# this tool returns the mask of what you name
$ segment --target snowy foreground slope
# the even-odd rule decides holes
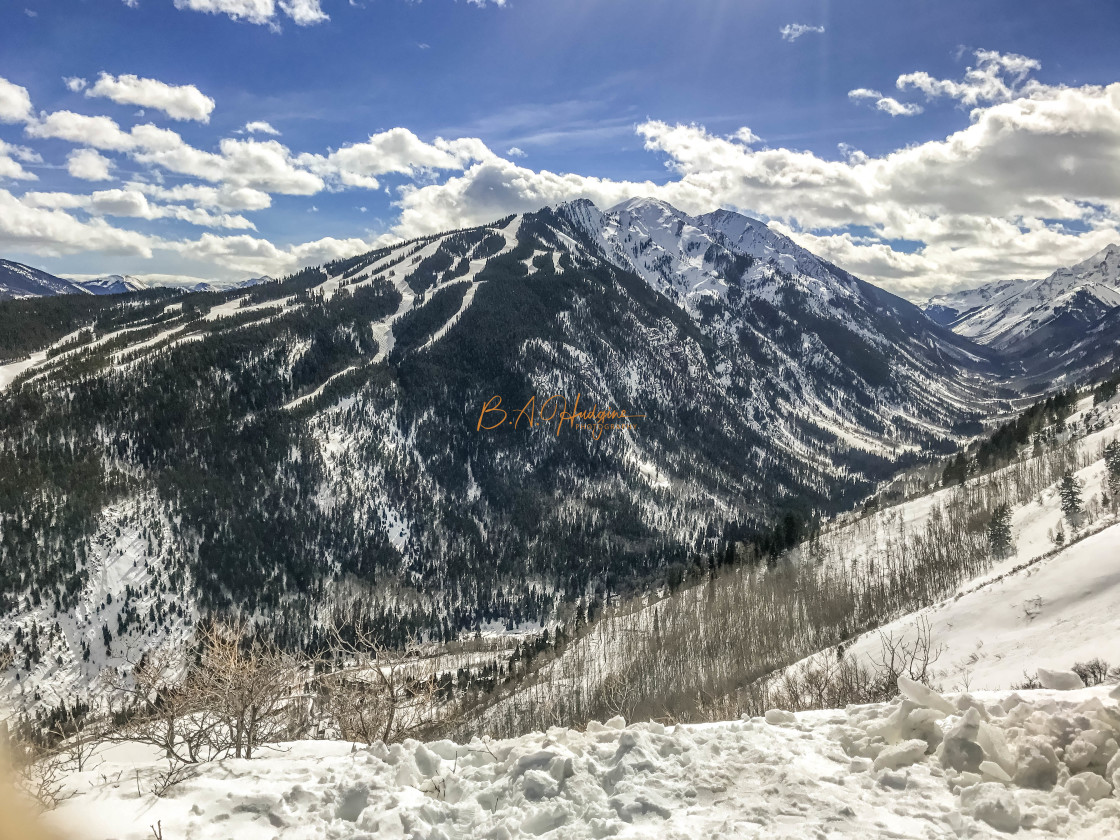
[[[200,840],[274,838],[573,838],[902,838],[997,837],[1011,831],[1024,838],[1114,838],[1120,836],[1120,710],[1105,688],[939,697],[915,685],[906,701],[795,715],[773,711],[764,719],[668,728],[652,722],[626,727],[621,719],[588,726],[585,732],[557,728],[507,741],[356,746],[335,742],[299,742],[254,761],[230,760],[210,765],[159,800],[146,792],[156,765],[119,747],[104,756],[101,766],[70,780],[79,793],[50,817],[70,838],[149,838],[157,823],[164,837]]]

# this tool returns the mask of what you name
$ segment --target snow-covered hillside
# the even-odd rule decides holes
[[[1008,349],[1028,339],[1039,330],[1048,327],[1060,327],[1064,321],[1083,330],[1097,321],[1107,312],[1120,305],[1120,245],[1112,245],[1073,267],[1060,268],[1044,279],[1002,281],[977,288],[931,298],[923,307],[928,315],[962,335],[999,349]]]
[[[0,300],[11,298],[21,298],[79,293],[83,291],[69,281],[49,274],[38,269],[16,262],[0,259]]]

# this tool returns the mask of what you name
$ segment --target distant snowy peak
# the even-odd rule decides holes
[[[120,294],[139,291],[146,289],[148,285],[135,276],[114,274],[94,279],[74,281],[77,286],[94,295],[101,295]]]
[[[1059,339],[1079,337],[1120,304],[1120,245],[1114,244],[1074,266],[1059,269],[1044,279],[1002,281],[977,288],[930,298],[923,308],[930,318],[973,340],[1004,350],[1024,342],[1031,346],[1045,339]]]
[[[140,277],[132,275],[114,274],[93,279],[73,280],[74,284],[86,292],[97,295],[124,294],[158,288],[168,288],[186,292],[218,292],[250,287],[273,280],[270,276],[256,277],[238,281],[199,280],[198,278],[155,275]]]
[[[83,290],[71,282],[35,268],[16,262],[0,259],[0,299],[35,297],[56,295],[81,293]]]

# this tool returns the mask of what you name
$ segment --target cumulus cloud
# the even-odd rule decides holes
[[[102,72],[91,87],[82,79],[66,79],[67,86],[73,91],[84,90],[85,96],[107,98],[119,104],[136,105],[145,108],[151,108],[164,112],[174,120],[208,122],[216,102],[193,85],[171,85],[158,80],[130,75],[115,76]]]
[[[324,189],[324,182],[319,176],[297,166],[289,149],[275,140],[266,141],[223,139],[220,144],[222,162],[221,179],[235,186],[247,187],[265,192],[295,195],[312,195]]]
[[[110,216],[142,219],[146,220],[175,219],[203,227],[238,229],[255,229],[254,225],[242,216],[221,213],[217,214],[195,207],[151,203],[144,192],[130,185],[126,187],[96,191],[91,194],[79,194],[60,192],[28,192],[20,199],[26,207],[37,210],[81,210],[95,217]]]
[[[17,228],[10,202],[0,242],[31,242],[37,229],[41,248],[71,249],[88,232],[92,248],[166,248],[219,270],[280,274],[313,262],[356,253],[384,240],[334,239],[284,246],[255,235],[205,233],[199,240],[158,241],[111,228],[104,218],[170,218],[215,228],[252,229],[240,213],[268,209],[274,194],[313,195],[325,189],[394,189],[389,176],[406,181],[396,188],[397,219],[387,236],[406,238],[490,220],[585,196],[603,208],[636,195],[658,197],[694,214],[726,206],[766,219],[809,248],[857,274],[913,298],[1011,276],[1038,276],[1079,260],[1120,236],[1120,86],[1052,87],[1032,79],[1033,59],[981,51],[957,81],[901,75],[899,87],[973,106],[966,125],[947,136],[873,156],[842,144],[836,157],[763,144],[747,126],[723,135],[699,126],[648,120],[635,128],[648,153],[662,157],[671,173],[666,181],[622,181],[534,169],[497,154],[472,137],[426,141],[404,128],[395,128],[325,153],[295,153],[276,139],[223,139],[210,150],[194,148],[176,132],[144,123],[125,130],[110,119],[63,111],[33,117],[21,106],[28,136],[68,139],[84,147],[73,155],[115,151],[152,170],[117,188],[85,196],[29,192],[21,205],[26,213]],[[867,87],[850,91],[850,99],[901,115],[913,107]],[[16,148],[0,146],[0,166],[22,170]],[[189,183],[162,184],[161,172],[187,177]],[[48,244],[52,230],[61,238],[56,247]]]
[[[195,184],[184,184],[168,187],[162,185],[135,181],[128,184],[129,187],[161,200],[173,202],[190,202],[196,206],[227,211],[254,211],[266,209],[272,205],[271,196],[266,192],[247,187],[236,187],[229,185],[217,187]]]
[[[782,39],[792,43],[802,36],[811,33],[823,34],[825,31],[825,26],[816,26],[797,23],[792,23],[784,26],[779,29]]]
[[[85,115],[66,110],[49,113],[29,122],[25,130],[28,136],[35,138],[54,138],[103,150],[124,151],[134,148],[136,144],[135,138],[122,130],[118,124],[109,117]]]
[[[67,168],[70,175],[78,179],[92,181],[102,181],[111,179],[110,170],[112,166],[112,161],[93,149],[83,149],[72,152],[67,159]]]
[[[411,175],[427,170],[443,170],[462,169],[471,161],[494,156],[481,141],[474,139],[461,139],[449,141],[437,139],[431,144],[424,142],[412,132],[404,128],[395,128],[372,136],[366,142],[345,146],[327,155],[304,154],[298,158],[298,162],[325,177],[329,177],[344,186],[377,189],[380,185],[377,176],[393,173]]]
[[[321,10],[319,0],[280,0],[279,5],[283,12],[298,25],[305,26],[316,24],[329,20],[328,16]]]
[[[15,84],[0,76],[0,122],[7,123],[17,123],[27,121],[31,116],[31,102],[29,94],[26,88]]]
[[[197,240],[183,241],[169,244],[169,248],[193,259],[219,264],[238,273],[266,274],[276,276],[292,272],[302,267],[353,255],[371,248],[371,242],[356,238],[344,239],[326,238],[310,242],[281,247],[266,239],[245,235],[222,236],[206,233]]]
[[[143,234],[114,227],[102,219],[95,218],[82,222],[64,210],[36,207],[22,201],[6,190],[0,189],[0,251],[22,251],[51,256],[89,252],[98,252],[106,254],[151,257],[156,240]]]

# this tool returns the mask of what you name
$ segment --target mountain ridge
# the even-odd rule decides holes
[[[976,288],[932,297],[922,306],[927,314],[960,334],[1001,350],[1019,352],[1035,343],[1034,334],[1064,318],[1068,323],[1067,331],[1083,329],[1097,322],[1109,311],[1120,305],[1120,245],[1112,244],[1074,266],[1059,268],[1043,279],[1000,281]]]

